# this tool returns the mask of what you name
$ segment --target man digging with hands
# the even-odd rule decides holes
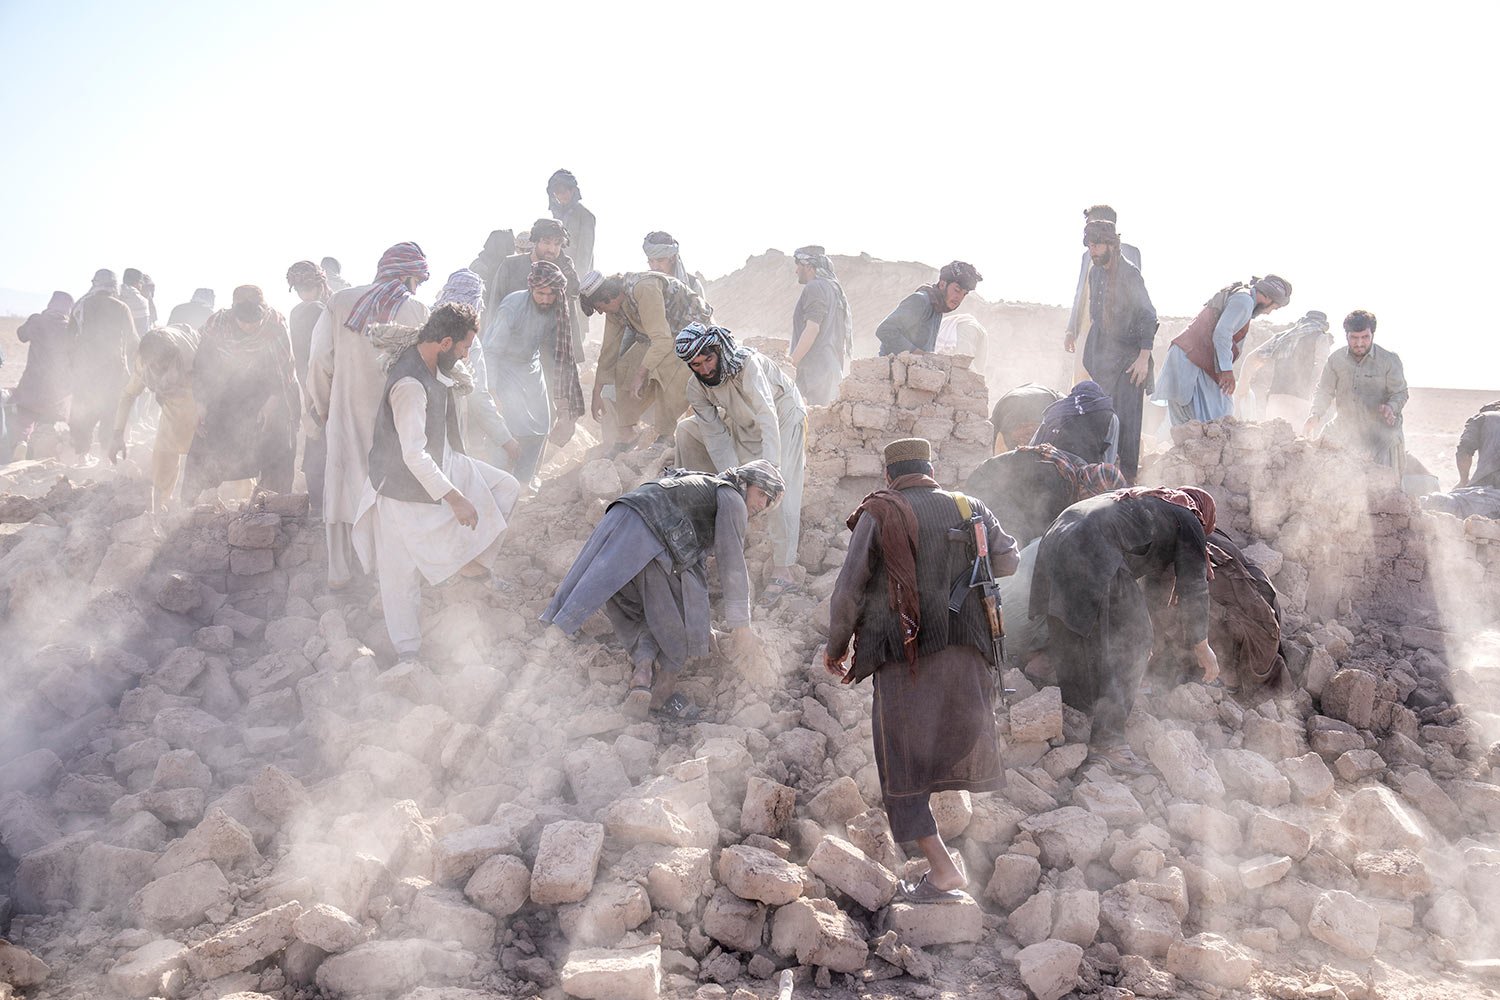
[[[950,790],[993,791],[1005,784],[994,715],[997,681],[996,642],[978,588],[954,586],[969,583],[976,560],[974,524],[983,525],[993,576],[1014,574],[1019,562],[1017,544],[979,500],[942,490],[934,478],[929,441],[914,438],[895,441],[885,448],[886,488],[868,495],[847,522],[853,533],[834,591],[824,668],[847,684],[873,676],[873,740],[884,805],[895,841],[916,843],[931,868],[916,884],[902,883],[902,894],[909,903],[961,901],[967,880],[952,859],[938,831],[929,803],[931,793]],[[852,664],[844,666],[852,638],[854,649]]]

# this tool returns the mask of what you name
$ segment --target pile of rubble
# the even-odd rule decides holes
[[[0,503],[0,582],[8,700],[0,708],[0,894],[0,997],[381,997],[446,1000],[516,997],[772,999],[787,971],[795,997],[1067,996],[1472,997],[1493,945],[1481,934],[1500,906],[1500,795],[1479,713],[1498,692],[1484,674],[1451,664],[1443,631],[1384,614],[1386,592],[1362,581],[1381,548],[1356,546],[1354,521],[1311,531],[1302,506],[1332,461],[1322,450],[1239,424],[1182,439],[1160,468],[1207,481],[1238,528],[1283,559],[1273,574],[1292,593],[1285,688],[1237,693],[1191,684],[1142,698],[1130,735],[1161,773],[1124,782],[1085,760],[1086,719],[1016,671],[1002,722],[1009,782],[995,795],[942,794],[934,802],[940,829],[969,872],[972,902],[913,905],[896,900],[896,882],[920,867],[892,839],[879,804],[867,685],[841,686],[820,671],[818,649],[851,505],[876,482],[881,444],[911,433],[934,439],[943,480],[959,482],[988,451],[984,384],[958,360],[894,358],[858,361],[838,405],[812,413],[802,593],[756,624],[758,655],[691,666],[681,685],[712,722],[631,721],[618,710],[628,666],[599,615],[574,640],[539,625],[537,615],[609,500],[671,460],[661,449],[572,464],[517,515],[502,563],[510,594],[461,580],[424,596],[425,662],[391,667],[374,593],[326,593],[320,533],[301,497],[278,497],[255,509],[200,508],[160,520],[140,519],[146,491],[133,482],[44,485],[41,468]],[[1328,613],[1315,598],[1335,529],[1361,561],[1341,564]],[[1242,483],[1239,460],[1259,433],[1269,464]],[[1414,530],[1370,537],[1397,537],[1402,558],[1429,572]],[[771,558],[765,532],[752,531],[751,562],[758,572]]]

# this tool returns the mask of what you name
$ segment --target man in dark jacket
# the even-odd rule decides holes
[[[1084,365],[1091,379],[1110,397],[1119,420],[1118,465],[1127,479],[1134,483],[1138,471],[1144,399],[1152,381],[1151,349],[1158,324],[1156,313],[1138,268],[1123,256],[1119,235],[1111,222],[1101,220],[1086,223],[1084,240],[1092,260],[1089,276],[1089,333],[1084,355]]]
[[[941,269],[937,283],[922,286],[902,300],[897,306],[877,327],[876,334],[881,346],[879,354],[883,356],[907,352],[932,352],[935,348],[943,315],[955,311],[983,278],[973,265],[962,261],[952,261]]]
[[[893,441],[884,452],[887,488],[869,495],[848,520],[853,534],[833,593],[825,669],[846,683],[874,676],[873,739],[884,804],[895,840],[914,843],[930,863],[930,872],[915,884],[903,884],[904,897],[914,902],[955,900],[966,884],[938,832],[928,801],[931,793],[948,790],[993,791],[1005,783],[995,726],[995,647],[979,591],[970,587],[955,614],[949,607],[955,579],[969,575],[975,560],[973,518],[984,526],[994,575],[1007,576],[1018,567],[1017,545],[980,501],[943,491],[933,477],[931,444],[922,438]],[[852,665],[844,665],[852,639],[855,648]]]
[[[74,450],[87,464],[96,461],[89,454],[96,428],[100,431],[101,445],[106,445],[111,426],[110,419],[129,374],[129,360],[140,337],[129,305],[119,297],[120,287],[113,271],[102,269],[94,274],[92,290],[79,300],[70,317],[69,328],[73,343],[73,391],[70,418],[70,434]]]

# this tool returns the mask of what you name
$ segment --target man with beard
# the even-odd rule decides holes
[[[261,288],[247,285],[235,288],[230,309],[218,311],[205,323],[193,362],[191,389],[199,421],[188,454],[184,482],[185,496],[195,498],[204,490],[219,488],[221,483],[256,478],[256,491],[289,492],[293,481],[296,429],[303,408],[291,342],[283,316],[266,304]]]
[[[1344,319],[1347,349],[1332,352],[1315,389],[1311,410],[1303,428],[1303,436],[1311,436],[1332,406],[1337,413],[1322,433],[1364,454],[1368,460],[1402,473],[1405,457],[1402,411],[1410,395],[1399,356],[1374,344],[1376,317],[1371,311],[1355,310]]]
[[[770,530],[774,550],[772,578],[759,599],[760,606],[772,607],[795,585],[791,574],[797,560],[804,475],[806,407],[797,388],[776,363],[750,348],[737,346],[728,329],[692,323],[676,336],[675,352],[695,376],[686,389],[691,414],[676,424],[676,463],[687,469],[712,472],[762,458],[779,468],[786,490]]]
[[[1209,422],[1232,415],[1236,380],[1234,366],[1253,317],[1267,314],[1287,304],[1293,291],[1289,282],[1273,274],[1224,287],[1211,298],[1182,334],[1172,340],[1154,399],[1167,406],[1172,427],[1192,421]]]
[[[421,649],[420,607],[422,580],[437,586],[457,574],[488,579],[520,490],[514,477],[467,456],[458,422],[458,402],[454,397],[455,368],[468,354],[477,333],[478,313],[471,307],[449,302],[437,308],[415,335],[415,342],[389,361],[369,455],[369,476],[355,520],[354,547],[367,572],[378,572],[381,602],[390,640],[400,660],[415,660]]]
[[[1091,258],[1088,299],[1090,323],[1083,364],[1091,379],[1105,396],[1109,396],[1118,419],[1118,465],[1128,481],[1134,482],[1138,471],[1144,399],[1152,377],[1151,350],[1158,324],[1156,314],[1138,268],[1122,255],[1120,238],[1112,221],[1098,220],[1086,223],[1084,241]]]
[[[326,309],[326,303],[332,293],[325,270],[319,265],[307,260],[294,263],[288,270],[286,276],[288,288],[298,295],[299,301],[288,317],[289,329],[295,360],[295,369],[302,384],[308,384],[313,331]],[[312,514],[321,518],[326,468],[326,440],[322,434],[307,434],[303,444],[302,468]]]
[[[593,613],[603,608],[634,667],[623,709],[630,715],[643,718],[651,709],[676,720],[693,720],[701,711],[674,687],[687,661],[709,656],[712,638],[707,571],[708,558],[715,557],[732,652],[744,654],[752,642],[749,574],[744,551],[749,519],[777,503],[785,486],[774,465],[758,460],[713,475],[675,470],[667,478],[646,483],[613,501],[585,544],[540,619],[573,636]]]
[[[63,291],[54,291],[46,309],[29,317],[17,330],[17,340],[28,345],[26,365],[9,401],[14,407],[14,421],[7,434],[1,436],[0,465],[13,460],[18,449],[29,448],[30,438],[38,425],[55,423],[67,418],[70,395],[71,346],[68,325],[74,302],[72,296]]]
[[[536,478],[549,434],[559,446],[570,440],[578,419],[583,413],[583,396],[572,351],[564,272],[551,260],[538,260],[530,266],[526,287],[503,298],[486,323],[482,348],[491,388],[510,434],[514,436],[520,450],[511,470],[515,477],[534,491],[539,485]]]
[[[174,306],[169,316],[168,325],[185,325],[198,332],[215,309],[215,296],[213,290],[208,288],[198,288],[193,292],[190,301]]]
[[[614,443],[628,439],[644,411],[655,406],[656,444],[670,443],[675,435],[677,421],[687,407],[686,390],[690,371],[675,358],[675,333],[694,323],[709,323],[712,310],[687,285],[670,276],[651,271],[604,276],[592,271],[582,279],[580,304],[586,316],[600,311],[607,317],[591,402],[591,414],[604,425],[605,442]]]
[[[930,808],[930,794],[947,790],[994,791],[1005,784],[994,711],[999,669],[996,645],[978,587],[958,592],[959,611],[951,611],[955,580],[969,580],[977,555],[975,532],[982,525],[995,578],[1011,575],[1018,563],[1016,544],[980,500],[944,491],[933,477],[931,444],[923,438],[895,440],[884,449],[886,487],[867,496],[847,520],[852,534],[832,596],[825,669],[846,684],[873,676],[873,740],[883,802],[895,841],[914,842],[931,867],[919,883],[902,885],[903,898],[916,903],[960,900],[967,880],[949,855]],[[852,639],[853,665],[844,665]]]
[[[1074,367],[1075,381],[1081,381],[1087,376],[1082,363],[1083,353],[1078,352],[1078,338],[1088,332],[1090,314],[1088,277],[1092,266],[1092,257],[1087,248],[1082,255],[1073,304],[1066,329],[1064,347],[1067,352],[1076,355],[1077,359]],[[1117,213],[1110,205],[1098,204],[1084,210],[1085,222],[1105,221],[1117,226]],[[1120,243],[1120,254],[1139,270],[1141,266],[1141,256],[1138,248],[1130,244]],[[1087,350],[1086,335],[1083,351]]]
[[[423,326],[429,310],[413,296],[416,288],[430,276],[426,258],[417,244],[408,242],[392,246],[382,255],[374,283],[335,292],[315,327],[308,376],[311,414],[326,436],[327,457],[324,500],[324,518],[329,557],[329,587],[340,590],[350,582],[353,571],[351,531],[368,478],[368,458],[386,381],[376,350],[366,335],[372,324],[393,322],[412,327]]]
[[[1290,329],[1276,335],[1246,355],[1243,381],[1255,390],[1263,419],[1284,419],[1295,428],[1297,420],[1305,415],[1329,348],[1333,341],[1326,312],[1310,310]]]
[[[79,458],[89,465],[97,461],[89,455],[96,427],[100,429],[101,445],[109,431],[109,421],[129,374],[128,358],[135,350],[139,335],[129,305],[118,296],[119,286],[114,272],[102,268],[94,276],[91,290],[78,301],[70,317],[73,367],[70,372],[74,388],[69,419],[71,443]]]
[[[569,233],[562,224],[552,219],[538,219],[530,229],[532,246],[529,252],[506,256],[496,270],[488,290],[487,308],[492,313],[502,300],[515,292],[527,289],[532,265],[545,260],[556,265],[567,279],[562,306],[565,310],[571,337],[573,357],[583,357],[582,319],[577,304],[580,282],[573,260],[564,250],[570,245]]]
[[[790,343],[791,359],[797,372],[796,383],[806,402],[815,405],[828,405],[837,398],[840,383],[847,372],[852,355],[852,313],[831,261],[822,246],[809,245],[797,249],[793,254],[796,278],[802,289],[794,310]]]
[[[123,391],[115,414],[113,442],[110,449],[110,462],[117,463],[127,455],[126,436],[130,411],[139,396],[148,389],[161,409],[152,448],[151,466],[153,491],[152,510],[158,512],[165,510],[177,486],[183,457],[190,452],[199,418],[193,391],[193,376],[200,334],[187,324],[168,324],[147,331],[140,339],[130,380]]]
[[[884,356],[910,351],[931,353],[936,347],[938,332],[943,316],[957,309],[983,278],[974,266],[962,261],[952,261],[941,269],[937,283],[922,286],[902,300],[897,306],[877,327],[876,335],[881,345],[879,355]]]
[[[672,276],[685,284],[706,301],[706,296],[701,278],[696,274],[687,270],[681,258],[679,243],[668,233],[663,231],[654,231],[647,234],[643,242],[643,250],[649,269]]]
[[[596,220],[594,214],[582,204],[577,180],[571,172],[565,169],[558,169],[549,179],[547,186],[550,213],[571,235],[574,250],[573,258],[580,273],[586,273],[594,269],[595,256]],[[534,241],[539,238],[534,228],[530,237]]]

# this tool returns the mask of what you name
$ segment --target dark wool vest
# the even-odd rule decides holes
[[[725,480],[698,472],[647,483],[619,497],[609,505],[621,504],[635,510],[667,548],[672,557],[675,571],[679,574],[704,560],[714,543],[718,505],[717,492],[719,487],[727,485]]]
[[[1197,367],[1211,375],[1220,374],[1213,342],[1214,330],[1230,296],[1236,292],[1244,290],[1254,291],[1244,283],[1238,282],[1222,289],[1209,300],[1183,333],[1173,340],[1173,344],[1180,347]],[[1248,320],[1232,337],[1232,361],[1239,359],[1242,344],[1248,332],[1250,324]]]
[[[993,664],[994,657],[988,622],[978,590],[969,590],[958,616],[948,610],[950,592],[960,575],[967,582],[974,562],[973,530],[960,513],[952,494],[926,487],[917,487],[900,491],[915,511],[918,527],[916,571],[920,599],[921,623],[916,640],[919,657],[929,655],[954,645],[973,645]],[[904,666],[899,620],[889,604],[889,583],[884,559],[879,559],[867,585],[861,617],[856,627],[857,645],[853,674],[857,680],[871,675],[881,666],[894,661]],[[972,497],[970,501],[976,512],[984,506]]]
[[[405,463],[390,401],[390,392],[397,382],[408,377],[417,379],[426,391],[426,451],[441,469],[449,447],[461,455],[466,453],[459,428],[457,410],[451,387],[442,384],[425,363],[416,347],[412,346],[402,353],[389,372],[374,430],[373,444],[369,454],[369,479],[378,494],[397,500],[436,504],[442,501],[429,496]]]

